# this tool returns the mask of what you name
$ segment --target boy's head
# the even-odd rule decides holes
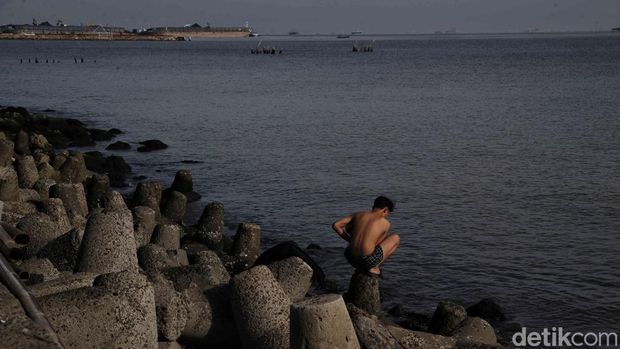
[[[373,210],[378,209],[387,209],[387,211],[391,213],[394,209],[394,205],[393,201],[388,198],[384,196],[380,196],[375,199],[373,206]]]

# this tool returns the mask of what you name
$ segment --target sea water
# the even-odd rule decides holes
[[[232,232],[239,221],[261,223],[264,248],[291,239],[303,247],[315,242],[324,248],[313,254],[330,278],[345,289],[352,271],[342,255],[345,245],[330,229],[331,222],[352,212],[369,209],[375,196],[383,194],[396,200],[396,210],[390,217],[393,231],[401,234],[402,246],[383,268],[384,308],[399,304],[412,311],[431,313],[439,300],[452,299],[471,304],[484,297],[495,297],[513,319],[527,328],[559,326],[572,330],[611,330],[620,323],[620,148],[620,34],[607,33],[577,34],[480,35],[353,37],[347,40],[328,37],[266,37],[250,39],[172,42],[0,41],[0,104],[22,106],[35,110],[54,109],[53,115],[79,118],[91,127],[123,129],[117,140],[133,142],[156,138],[170,145],[168,149],[152,153],[115,152],[128,160],[135,173],[170,184],[177,169],[189,168],[203,200],[190,208],[191,221],[208,201],[222,201],[226,207],[226,220]],[[249,52],[260,43],[284,49],[279,55],[253,55]],[[373,53],[351,53],[353,41],[375,41]]]

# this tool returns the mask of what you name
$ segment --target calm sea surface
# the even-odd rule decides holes
[[[203,200],[191,209],[194,218],[208,201],[224,201],[229,225],[250,221],[262,224],[264,248],[291,238],[302,246],[316,242],[324,248],[315,255],[329,277],[345,288],[352,271],[342,256],[345,245],[329,228],[334,220],[353,211],[369,209],[378,193],[393,197],[397,203],[392,219],[393,230],[401,234],[402,247],[384,267],[385,308],[400,302],[409,310],[431,313],[439,300],[454,299],[470,304],[489,296],[495,297],[520,324],[529,327],[560,327],[575,330],[618,330],[620,318],[620,34],[600,34],[375,37],[375,53],[350,53],[352,41],[332,38],[274,38],[180,42],[0,42],[0,104],[25,106],[34,110],[53,109],[60,115],[78,118],[95,127],[125,130],[117,139],[134,142],[157,137],[171,148],[144,156],[134,151],[122,152],[136,173],[170,184],[177,169],[190,168]],[[249,54],[259,41],[285,49],[282,55],[257,56]],[[61,63],[20,64],[19,59],[37,58]],[[196,160],[200,163],[184,164],[181,160]],[[74,56],[87,62],[74,64]]]

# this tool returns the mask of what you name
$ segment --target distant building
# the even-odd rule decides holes
[[[97,25],[77,26],[68,26],[63,24],[62,26],[53,26],[48,22],[44,22],[38,25],[12,25],[12,24],[0,26],[0,33],[25,34],[82,34],[91,34],[95,33],[99,34],[106,33],[123,33],[127,31],[124,27],[109,27]]]

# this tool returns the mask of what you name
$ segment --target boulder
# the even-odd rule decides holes
[[[348,313],[347,308],[341,296],[336,294],[326,294],[328,295],[317,296],[295,304],[291,305],[290,312],[290,348],[309,349],[318,348],[340,348],[344,349],[349,348],[353,349],[360,347],[354,327]]]
[[[131,148],[130,144],[122,141],[117,141],[115,142],[110,144],[104,149],[109,150],[130,150]]]
[[[143,246],[147,244],[151,241],[154,230],[156,226],[156,220],[155,211],[149,207],[145,206],[137,206],[132,209],[133,218],[134,222],[134,233],[137,247]]]
[[[93,128],[88,129],[88,130],[91,136],[94,141],[108,141],[112,139],[113,135],[108,132],[109,131]]]
[[[139,206],[145,206],[149,207],[155,211],[156,219],[159,220],[160,216],[160,205],[162,193],[161,184],[156,181],[143,181],[138,184],[134,193],[132,201],[132,207]]]
[[[235,270],[238,271],[247,269],[254,264],[260,252],[261,234],[260,227],[258,224],[250,223],[241,223],[238,227],[237,232],[235,236],[231,253],[235,260]]]
[[[132,171],[131,167],[122,157],[113,155],[106,158],[104,162],[105,171],[108,175],[110,179],[110,182],[113,187],[123,187],[127,186],[125,182],[127,177]]]
[[[10,166],[12,165],[13,157],[15,156],[14,151],[14,144],[12,141],[6,140],[0,140],[0,167]]]
[[[105,164],[106,159],[103,153],[99,151],[90,151],[83,154],[83,155],[87,169],[94,172],[101,173],[105,173],[107,170]]]
[[[64,135],[71,140],[70,146],[75,147],[84,147],[95,146],[96,144],[92,137],[90,133],[87,129],[80,125],[68,125],[63,131]]]
[[[269,264],[268,266],[272,273],[283,289],[289,296],[292,302],[297,302],[303,300],[309,289],[312,283],[313,270],[300,257],[291,257],[286,259]]]
[[[452,337],[460,340],[476,342],[491,345],[497,344],[497,339],[494,328],[486,321],[478,317],[469,317],[462,322],[460,326],[451,333]]]
[[[217,249],[222,240],[224,228],[224,205],[219,202],[211,202],[205,206],[205,207],[197,225],[198,229],[194,235],[194,238],[198,241],[206,245],[212,249]]]
[[[76,267],[79,250],[84,233],[83,230],[77,229],[73,229],[68,232],[51,241],[39,250],[37,256],[40,258],[47,258],[59,271],[73,271]]]
[[[168,196],[163,204],[161,213],[170,220],[174,222],[181,222],[185,216],[187,203],[187,199],[185,195],[177,191],[172,191]]]
[[[152,236],[151,242],[163,246],[167,250],[175,250],[180,249],[180,239],[183,233],[183,229],[180,225],[176,224],[158,224],[155,228],[154,232]]]
[[[17,158],[17,171],[19,182],[19,187],[29,189],[33,187],[33,186],[39,178],[38,170],[33,157],[29,155],[21,157]]]
[[[140,142],[138,143],[142,145],[143,146],[138,147],[137,150],[139,152],[148,152],[165,149],[169,146],[159,140],[152,139],[154,140],[148,140]]]
[[[231,284],[232,292],[232,307],[235,320],[241,341],[244,348],[290,348],[289,328],[290,300],[287,294],[283,291],[271,272],[267,267],[261,265],[237,274],[233,279]]]
[[[138,271],[138,263],[136,251],[136,244],[133,232],[133,221],[131,216],[122,212],[105,210],[105,211],[92,213],[87,222],[77,261],[76,271],[83,272],[108,273],[126,270],[134,271]]]
[[[0,167],[0,201],[17,201],[19,196],[19,185],[18,176],[14,169],[10,166]]]
[[[87,169],[85,164],[83,155],[80,153],[75,153],[66,160],[60,168],[60,182],[71,183],[83,183],[87,176]]]
[[[350,282],[348,291],[346,295],[347,302],[351,302],[357,307],[371,314],[377,315],[380,314],[381,310],[380,289],[379,291],[380,280],[379,276],[366,273],[356,270],[351,279]]]
[[[157,325],[154,292],[153,288],[143,275],[126,271],[102,275],[96,278],[92,287],[86,287],[40,297],[38,303],[67,349],[72,348],[83,348],[86,342],[91,348],[115,348],[119,349],[152,348],[157,347]]]
[[[442,335],[448,335],[458,328],[467,317],[467,313],[464,307],[456,303],[449,301],[441,301],[438,305],[429,324],[429,332]]]

